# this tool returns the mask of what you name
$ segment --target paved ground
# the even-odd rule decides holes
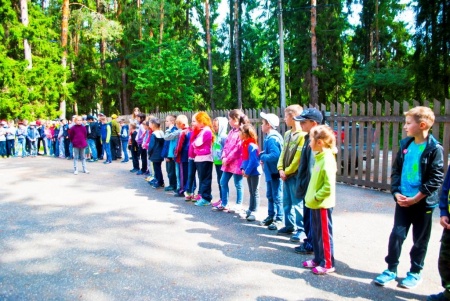
[[[437,211],[424,272],[424,283],[414,290],[400,289],[395,282],[384,288],[374,286],[370,281],[385,268],[384,258],[393,217],[393,203],[390,194],[342,185],[338,185],[338,201],[334,212],[336,273],[328,276],[317,276],[301,267],[301,261],[310,257],[293,253],[294,244],[271,231],[229,213],[212,212],[209,207],[200,208],[160,191],[153,190],[141,177],[129,173],[130,165],[117,163],[106,166],[100,163],[89,164],[91,174],[72,175],[72,161],[44,157],[0,160],[0,300],[317,300],[425,300],[427,295],[441,291],[437,267],[440,231]],[[409,235],[401,260],[399,276],[404,277],[409,267],[409,253],[411,235]],[[263,197],[260,219],[265,217],[266,201]],[[265,186],[260,191],[265,194]]]

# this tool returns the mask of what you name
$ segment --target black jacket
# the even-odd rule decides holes
[[[430,133],[427,139],[427,145],[421,156],[419,168],[422,183],[418,190],[427,196],[419,202],[426,202],[426,208],[432,208],[436,207],[439,201],[439,189],[444,180],[443,147]],[[400,189],[401,183],[401,177],[405,151],[414,140],[414,138],[409,137],[400,141],[400,148],[398,152],[392,168],[391,183],[391,192],[394,196],[395,193],[401,193]]]
[[[303,200],[306,194],[310,179],[311,175],[311,172],[315,162],[309,142],[310,140],[308,133],[304,138],[304,143],[302,149],[299,166],[297,173],[297,177],[296,186],[297,186],[296,193],[296,197]]]

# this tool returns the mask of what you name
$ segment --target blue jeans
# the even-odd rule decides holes
[[[45,153],[50,156],[53,156],[54,152],[53,150],[52,139],[50,138],[45,137],[44,139],[43,137],[44,143],[44,145]]]
[[[243,177],[244,176],[223,171],[221,179],[220,181],[220,185],[222,190],[221,198],[222,202],[222,206],[227,206],[229,197],[229,190],[228,183],[232,176],[233,177],[235,186],[236,187],[237,195],[236,204],[240,205],[241,203],[242,205],[243,197],[243,188],[242,190],[243,182]]]
[[[188,174],[187,183],[185,189],[186,192],[189,193],[194,193],[196,188],[196,181],[195,177],[196,171],[196,167],[195,163],[193,159],[189,159],[188,162]]]
[[[222,190],[220,183],[220,182],[223,172],[221,169],[222,167],[221,163],[220,165],[215,165],[216,174],[217,178],[217,182],[219,189],[219,199],[221,198]]]
[[[254,176],[249,176],[247,177],[247,181],[249,189],[250,198],[249,203],[249,208],[248,210],[252,212],[257,212],[259,208],[260,203],[259,186],[260,175],[252,175]]]
[[[7,155],[8,157],[10,156],[14,157],[16,155],[15,152],[15,139],[7,139],[6,142]]]
[[[18,156],[21,151],[21,157],[26,157],[26,139],[23,137],[19,137],[17,141],[18,143]]]
[[[96,142],[95,139],[88,139],[87,142],[92,155],[91,157],[93,160],[97,160],[98,158],[97,150],[96,146]]]
[[[112,160],[111,154],[110,143],[105,142],[107,141],[102,141],[103,149],[105,150],[106,154],[106,160],[107,162],[111,162]]]
[[[0,156],[5,157],[6,157],[7,153],[6,148],[6,140],[4,141],[0,141]]]
[[[273,179],[270,181],[266,182],[267,189],[266,194],[268,201],[268,215],[277,221],[284,221],[284,214],[283,203],[282,198],[283,182],[280,177],[279,179]]]
[[[288,229],[304,231],[303,220],[303,204],[302,200],[296,197],[296,177],[292,176],[284,182],[283,193],[283,200],[285,219],[285,225]]]
[[[129,161],[128,148],[128,140],[122,140],[121,142],[122,146],[122,150],[123,150],[124,157],[123,161]]]

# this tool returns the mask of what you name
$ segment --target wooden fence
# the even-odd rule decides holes
[[[432,102],[425,101],[422,105],[415,101],[411,106],[408,102],[380,103],[371,103],[333,104],[328,107],[323,105],[316,108],[325,113],[327,123],[335,130],[338,152],[337,156],[338,168],[337,181],[345,183],[388,191],[390,187],[390,176],[392,163],[399,148],[399,141],[406,136],[402,128],[404,121],[404,113],[414,106],[421,105],[429,107],[435,112],[436,120],[430,132],[442,143],[444,150],[444,166],[447,171],[449,156],[450,130],[450,100],[446,99],[444,104],[436,100]],[[273,113],[280,117],[280,131],[283,135],[287,128],[283,119],[283,111],[279,108],[269,108],[267,109],[247,109],[243,110],[257,130],[259,143],[262,146],[263,137],[261,130],[260,112]],[[184,114],[190,119],[195,112],[163,112],[154,114],[163,121],[168,114],[175,115]],[[227,117],[228,110],[207,111],[212,118],[221,116]]]

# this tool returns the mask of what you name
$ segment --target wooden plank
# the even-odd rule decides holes
[[[375,136],[374,138],[376,142],[375,148],[373,172],[373,182],[375,183],[379,183],[381,182],[379,176],[380,176],[379,172],[380,164],[380,148],[381,126],[381,122],[377,121],[376,123],[375,121]],[[376,102],[376,115],[382,115],[382,106],[380,102]]]
[[[435,121],[435,122],[432,128],[432,135],[437,139],[439,138],[440,134],[441,123]],[[441,103],[435,99],[433,102],[433,111],[435,115],[436,116],[440,115]],[[427,107],[429,107],[428,105]]]
[[[390,159],[391,164],[390,168],[391,167],[393,163],[399,148],[400,135],[400,131],[404,131],[402,129],[402,124],[404,123],[397,122],[393,122],[392,125],[393,131],[391,147],[391,157],[389,158],[386,157],[386,159]],[[401,115],[400,108],[400,103],[398,102],[394,102],[393,115]]]
[[[348,152],[351,146],[349,162],[351,167],[350,170],[350,176],[355,179],[356,170],[356,166],[357,162],[356,158],[357,154],[356,150],[357,132],[357,124],[356,122],[352,122],[351,126],[349,123],[349,135],[352,136],[348,139],[349,144],[348,146],[346,145],[345,151],[347,156],[349,155]],[[357,115],[357,104],[353,102],[352,105],[352,115]],[[351,135],[350,132],[350,128],[351,130]]]
[[[390,136],[390,124],[388,123],[384,123],[383,126],[383,153],[382,174],[382,183],[388,183],[388,172],[387,174],[388,166],[388,162],[389,161],[384,158],[388,158],[389,150],[388,151],[389,146]],[[385,104],[385,115],[389,116],[391,113],[390,103],[386,101]]]
[[[366,150],[366,158],[365,163],[366,161],[364,172],[365,170],[365,178],[363,178],[367,181],[372,181],[372,159],[374,150],[372,149],[372,145],[374,142],[374,137],[373,132],[374,134],[373,123],[371,122],[367,122],[366,127],[367,127],[366,144],[367,145]],[[370,102],[368,103],[367,104],[367,110],[366,115],[369,116],[373,116],[373,111],[374,105]]]
[[[449,162],[448,159],[449,155],[450,133],[450,123],[445,123],[444,126],[442,143],[443,143],[444,153],[444,169],[446,173],[448,170],[448,166]],[[445,115],[450,115],[450,101],[449,99],[445,99]]]
[[[363,161],[364,151],[364,145],[365,139],[364,134],[364,130],[366,127],[366,122],[361,122],[363,123],[359,123],[358,130],[354,132],[355,139],[355,141],[358,141],[357,160],[355,161],[355,165],[356,163],[358,168],[357,170],[358,180],[362,180],[363,176],[365,170]],[[359,105],[359,115],[363,115],[362,116],[366,115],[366,109],[365,102],[361,102]],[[354,148],[356,153],[356,143],[351,145]],[[369,145],[367,145],[368,149],[370,149]],[[357,125],[355,122],[355,129]]]
[[[343,160],[340,162],[343,162],[342,167],[344,171],[344,176],[349,176],[348,168],[351,163],[349,159],[348,149],[349,141],[349,122],[345,120],[344,125],[344,137],[343,146],[338,150],[343,152]],[[349,114],[349,106],[348,104],[344,104],[344,114],[348,116]],[[342,128],[341,124],[339,121],[337,124],[337,129]],[[338,136],[341,137],[342,139],[342,136]]]

